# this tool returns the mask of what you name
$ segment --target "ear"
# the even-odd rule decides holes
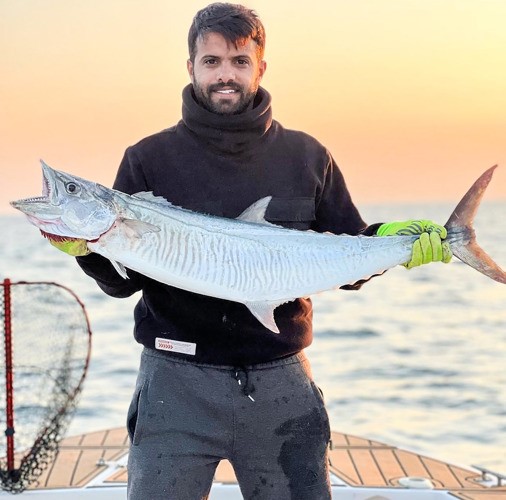
[[[259,63],[259,75],[260,79],[262,78],[267,68],[267,64],[266,61],[262,60]]]
[[[194,76],[193,69],[193,64],[191,60],[189,58],[187,61],[187,70],[189,75],[192,82],[193,84],[193,74]]]

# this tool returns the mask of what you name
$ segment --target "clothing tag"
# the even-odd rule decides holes
[[[162,338],[156,338],[155,343],[155,348],[159,350],[169,351],[173,352],[182,353],[190,355],[195,355],[196,349],[196,344],[168,339]]]

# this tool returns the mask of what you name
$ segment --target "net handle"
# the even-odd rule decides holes
[[[6,399],[6,430],[5,430],[7,449],[7,468],[8,472],[14,471],[14,412],[13,389],[13,374],[12,351],[12,334],[11,311],[11,281],[5,278],[3,282],[4,292],[4,330],[5,336],[4,340],[5,346],[5,366],[6,370],[5,375]]]

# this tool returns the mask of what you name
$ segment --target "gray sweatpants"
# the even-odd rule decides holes
[[[329,421],[320,392],[312,380],[308,359],[302,353],[277,361],[239,368],[194,363],[169,357],[154,350],[145,349],[142,354],[137,384],[128,414],[127,424],[131,442],[128,466],[128,500],[202,500],[208,495],[216,467],[221,459],[228,459],[233,466],[244,498],[263,500],[326,500],[331,498],[328,475],[327,450],[330,437]]]

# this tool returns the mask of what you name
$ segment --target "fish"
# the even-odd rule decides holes
[[[141,192],[130,195],[50,167],[41,160],[43,180],[42,196],[13,201],[11,205],[25,214],[30,223],[38,227],[44,236],[56,240],[86,239],[89,250],[107,258],[122,277],[128,280],[128,268],[162,283],[196,293],[241,303],[269,330],[279,333],[274,317],[274,310],[281,304],[367,279],[410,260],[413,244],[418,235],[384,237],[325,233],[284,228],[265,220],[265,213],[271,197],[261,198],[234,219],[199,213],[173,205],[169,201],[150,192]],[[445,226],[448,233],[446,238],[455,257],[494,280],[506,284],[506,274],[477,243],[473,223],[479,205],[497,165],[482,173],[456,207]]]

